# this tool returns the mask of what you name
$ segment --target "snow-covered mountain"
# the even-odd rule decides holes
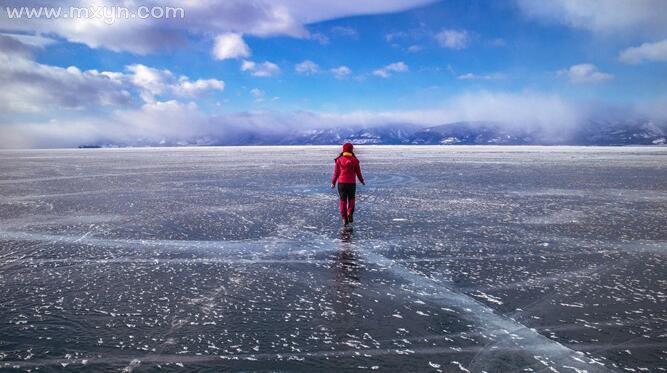
[[[357,144],[408,144],[415,133],[422,129],[422,127],[411,125],[387,125],[383,126],[358,129],[353,129],[345,127],[309,130],[304,133],[299,133],[292,138],[286,139],[285,144],[339,144],[346,141],[351,141]]]
[[[413,134],[410,140],[409,144],[429,144],[458,145],[472,144],[479,145],[487,144],[504,145],[519,145],[539,143],[537,133],[521,129],[507,127],[500,124],[489,122],[458,122],[425,128]]]
[[[667,130],[667,126],[663,125],[659,126],[650,121],[645,121],[637,120],[635,121],[589,121],[586,125],[579,127],[572,139],[572,144],[577,145],[658,145],[666,144]]]
[[[546,132],[542,130],[516,127],[490,122],[458,122],[429,127],[422,127],[407,125],[391,125],[355,130],[346,127],[308,131],[307,133],[288,138],[282,144],[338,144],[348,141],[358,144],[405,144],[428,145],[570,145],[654,145],[665,144],[667,135],[666,126],[661,127],[649,121],[621,121],[615,122],[589,121],[573,130],[555,131]]]

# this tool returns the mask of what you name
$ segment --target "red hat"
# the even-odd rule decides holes
[[[343,145],[343,152],[352,152],[353,150],[353,144],[348,142]]]

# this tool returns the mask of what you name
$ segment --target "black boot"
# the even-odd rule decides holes
[[[351,211],[348,213],[347,220],[349,223],[353,223],[353,212],[355,211]]]

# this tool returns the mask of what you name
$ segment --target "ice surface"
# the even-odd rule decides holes
[[[354,233],[340,231],[335,192],[328,187],[336,147],[275,147],[0,151],[0,369],[148,371],[152,370],[320,370],[489,371],[662,371],[667,365],[666,255],[667,245],[667,148],[489,147],[378,147],[358,149],[368,186],[359,188]]]

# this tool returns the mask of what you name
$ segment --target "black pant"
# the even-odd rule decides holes
[[[345,200],[345,201],[356,198],[355,197],[356,191],[356,183],[338,183],[338,192],[341,200]]]

